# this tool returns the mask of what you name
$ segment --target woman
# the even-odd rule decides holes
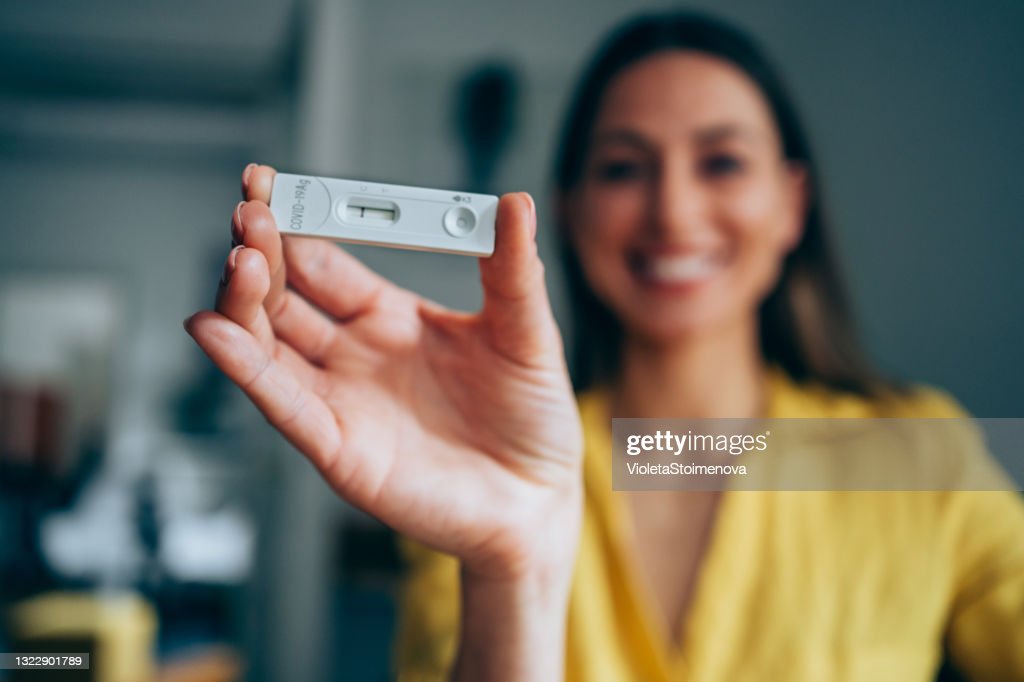
[[[964,670],[981,679],[1024,678],[1024,509],[1010,493],[612,493],[609,470],[609,417],[952,416],[962,412],[936,390],[900,390],[869,373],[854,346],[834,267],[828,256],[813,164],[792,108],[764,60],[744,36],[716,21],[673,13],[635,20],[614,34],[586,74],[567,121],[557,175],[561,221],[580,329],[578,408],[571,393],[534,243],[534,203],[521,194],[501,198],[494,258],[480,261],[485,304],[474,316],[445,310],[381,280],[335,247],[311,240],[279,240],[266,206],[273,170],[249,166],[242,177],[246,197],[232,219],[235,238],[214,312],[199,313],[185,323],[200,345],[314,464],[338,493],[404,534],[413,569],[404,601],[398,648],[400,677],[513,680],[931,679],[945,643]]]

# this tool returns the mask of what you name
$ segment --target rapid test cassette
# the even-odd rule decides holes
[[[323,177],[278,173],[273,182],[270,208],[280,232],[363,244],[481,256],[493,255],[498,200],[496,196]]]

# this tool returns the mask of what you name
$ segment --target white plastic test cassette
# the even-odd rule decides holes
[[[497,196],[312,176],[277,173],[273,184],[270,208],[280,232],[356,243],[480,256],[493,255],[498,200]]]

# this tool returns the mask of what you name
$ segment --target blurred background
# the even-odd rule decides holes
[[[555,134],[571,85],[599,36],[620,19],[648,6],[605,0],[413,3],[396,0],[93,0],[0,1],[0,651],[29,651],[41,645],[94,655],[89,680],[387,680],[396,590],[402,567],[387,529],[341,503],[204,358],[181,329],[180,320],[211,301],[229,243],[229,222],[243,166],[252,160],[292,171],[491,192],[529,190],[539,199],[541,245],[557,316],[567,319],[546,190]],[[868,346],[881,367],[903,377],[944,387],[979,417],[1024,416],[1024,280],[1023,135],[1024,89],[1024,2],[838,2],[721,0],[690,5],[733,19],[760,38],[787,76],[817,148],[843,260]],[[353,247],[369,265],[407,286],[455,307],[473,309],[480,299],[474,258]]]

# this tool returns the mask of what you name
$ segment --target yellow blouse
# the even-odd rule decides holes
[[[566,681],[601,682],[684,680],[716,682],[745,680],[914,682],[934,679],[945,644],[958,668],[976,680],[1024,680],[1024,504],[1014,492],[779,492],[733,491],[723,494],[680,642],[670,647],[653,601],[627,548],[628,509],[611,484],[609,410],[601,391],[578,397],[586,438],[584,468],[586,505],[567,623]],[[459,589],[456,560],[405,539],[400,543],[411,569],[402,593],[394,656],[399,681],[447,679],[457,646]],[[770,371],[768,417],[946,417],[966,415],[950,397],[933,389],[920,389],[905,397],[879,402],[791,381],[782,371]]]

